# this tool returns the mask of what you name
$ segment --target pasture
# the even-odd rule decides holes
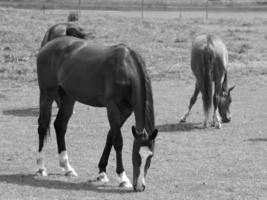
[[[67,131],[66,141],[71,163],[79,175],[78,179],[65,177],[59,167],[54,129],[51,126],[51,136],[44,149],[49,177],[34,177],[37,168],[36,157],[38,143],[37,130],[38,106],[39,93],[36,78],[36,56],[43,36],[48,27],[56,23],[67,21],[68,10],[48,10],[44,13],[39,10],[28,10],[0,8],[0,150],[0,199],[129,199],[195,199],[238,200],[265,199],[267,195],[267,126],[266,122],[267,116],[267,17],[264,12],[230,13],[212,13],[207,21],[197,12],[187,13],[185,18],[180,19],[179,14],[154,12],[145,13],[145,19],[141,21],[139,12],[115,12],[83,11],[79,23],[90,35],[89,42],[107,45],[125,43],[142,54],[146,61],[148,71],[151,76],[154,96],[156,124],[159,130],[155,153],[147,179],[147,187],[144,193],[135,193],[131,190],[119,188],[115,178],[115,153],[112,151],[107,170],[111,182],[103,186],[95,182],[98,171],[97,165],[103,149],[106,135],[109,128],[105,109],[90,107],[77,103]],[[186,110],[194,87],[194,80],[189,66],[190,60],[190,47],[193,36],[208,32],[218,35],[224,40],[229,51],[229,85],[237,85],[232,94],[233,102],[231,107],[232,115],[232,123],[222,125],[221,131],[213,128],[202,129],[203,114],[200,96],[186,124],[179,124],[179,120]],[[131,154],[133,137],[130,129],[134,122],[132,115],[122,129],[124,140],[123,156],[127,175],[132,178]],[[58,111],[54,104],[52,121]]]

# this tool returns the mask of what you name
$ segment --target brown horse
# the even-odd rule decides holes
[[[204,125],[206,127],[208,122],[209,114],[211,106],[213,100],[214,110],[213,115],[213,121],[212,126],[219,128],[221,128],[221,124],[220,119],[218,113],[218,109],[222,120],[222,122],[230,122],[231,118],[230,112],[229,108],[232,101],[230,92],[234,89],[234,86],[228,89],[227,71],[228,57],[228,53],[225,45],[220,38],[210,35],[200,35],[194,39],[192,44],[191,59],[191,68],[195,77],[196,77],[195,89],[190,101],[187,113],[181,118],[181,122],[185,122],[192,108],[196,101],[197,97],[200,91],[202,94],[203,104],[205,116]],[[213,99],[212,100],[212,95],[213,81],[215,86],[214,91]]]
[[[43,47],[37,55],[37,71],[40,94],[40,112],[38,121],[39,147],[39,157],[37,161],[39,167],[38,174],[43,176],[47,175],[46,169],[44,165],[43,149],[44,141],[48,133],[51,116],[52,103],[57,93],[58,87],[60,91],[61,104],[54,124],[57,140],[60,166],[65,169],[67,175],[77,175],[75,171],[69,163],[65,142],[65,135],[68,122],[72,114],[75,101],[97,107],[106,107],[110,128],[108,133],[104,150],[98,165],[99,169],[99,173],[98,180],[104,182],[108,181],[106,169],[110,152],[113,145],[116,152],[117,166],[116,171],[118,175],[121,186],[131,187],[131,184],[124,171],[122,156],[123,138],[120,130],[124,123],[133,111],[135,118],[135,125],[132,129],[134,140],[132,153],[133,171],[133,185],[135,191],[143,191],[145,188],[145,179],[154,151],[155,140],[157,133],[154,122],[154,113],[152,92],[150,80],[147,73],[143,59],[139,54],[125,45],[121,44],[109,47],[91,46],[84,40],[65,36],[54,40]]]
[[[47,43],[52,40],[59,37],[66,36],[71,36],[83,39],[87,39],[89,37],[89,33],[85,33],[84,29],[77,25],[72,23],[59,23],[50,27],[45,34],[41,44],[41,48],[42,47]]]

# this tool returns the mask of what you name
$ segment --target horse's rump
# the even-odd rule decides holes
[[[227,62],[227,51],[225,46],[220,39],[214,36],[208,35],[201,35],[196,38],[193,42],[192,46],[191,59],[191,68],[197,80],[198,86],[202,94],[204,110],[207,114],[211,108],[212,102],[212,94],[213,86],[212,81],[218,81],[222,82],[222,77],[223,79],[226,72]]]
[[[89,36],[89,34],[84,31],[84,29],[77,25],[72,23],[59,23],[50,27],[45,34],[45,35],[42,41],[41,46],[42,47],[48,42],[56,38],[64,36],[71,36],[82,39],[87,39]]]

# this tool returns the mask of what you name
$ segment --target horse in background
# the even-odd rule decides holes
[[[76,24],[72,23],[59,23],[52,26],[47,30],[41,43],[41,47],[42,47],[47,43],[52,40],[59,37],[66,36],[71,36],[82,39],[88,39],[89,37],[89,33],[86,33],[83,28],[82,28]]]
[[[232,103],[231,92],[235,86],[228,88],[227,67],[228,69],[228,54],[227,49],[225,45],[220,38],[212,35],[200,35],[195,38],[192,44],[191,55],[191,68],[194,75],[196,79],[194,92],[191,98],[189,103],[188,110],[185,115],[181,118],[181,122],[185,122],[190,113],[191,110],[197,99],[199,92],[203,93],[202,94],[203,105],[205,117],[204,122],[204,127],[207,127],[208,123],[209,115],[212,104],[212,101],[214,106],[212,126],[214,126],[217,128],[221,128],[221,122],[230,122],[231,118],[230,107],[231,101]],[[213,81],[214,83],[214,95],[213,92]]]
[[[89,33],[86,33],[83,28],[82,28],[76,24],[72,23],[59,23],[50,27],[46,32],[41,43],[41,48],[50,41],[56,38],[66,36],[70,36],[82,39],[87,39],[90,37]],[[57,105],[57,107],[60,107],[61,102],[60,95],[56,95],[55,97],[55,101]],[[58,93],[62,92],[61,91],[59,88]]]
[[[117,165],[116,170],[120,182],[119,185],[125,187],[132,187],[131,183],[126,174],[123,165],[122,156],[123,140],[121,128],[130,115],[134,112],[135,120],[135,127],[132,127],[132,133],[134,137],[132,152],[133,176],[133,187],[135,191],[142,191],[146,188],[145,178],[153,156],[156,136],[158,132],[155,128],[154,115],[153,98],[150,78],[147,73],[145,63],[140,55],[135,51],[125,45],[121,44],[109,47],[97,46],[89,45],[86,40],[65,36],[53,40],[41,48],[37,56],[37,73],[40,92],[40,111],[38,121],[39,147],[37,163],[39,167],[38,174],[42,176],[47,175],[44,159],[43,150],[45,139],[49,131],[51,117],[52,103],[58,93],[60,95],[61,103],[54,124],[58,148],[60,166],[64,169],[66,175],[78,175],[70,164],[66,148],[65,138],[68,122],[73,113],[73,108],[76,101],[96,107],[106,107],[108,119],[110,126],[103,152],[98,165],[99,169],[98,181],[105,182],[109,181],[106,173],[106,169],[110,153],[113,145],[116,152]]]

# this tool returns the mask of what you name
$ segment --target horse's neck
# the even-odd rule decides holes
[[[146,129],[147,132],[151,133],[154,129],[155,124],[154,123],[154,113],[153,100],[151,88],[150,83],[145,83],[147,84],[146,87],[147,87],[145,91],[147,93],[144,95],[140,95],[138,99],[139,101],[139,105],[141,106],[137,106],[135,112],[136,123],[136,127],[138,131],[143,131],[143,129]],[[142,98],[146,97],[146,99],[144,99]]]
[[[145,119],[145,128],[150,134],[154,129],[155,125],[154,118],[154,113],[153,102],[151,102],[147,101],[146,104]]]

